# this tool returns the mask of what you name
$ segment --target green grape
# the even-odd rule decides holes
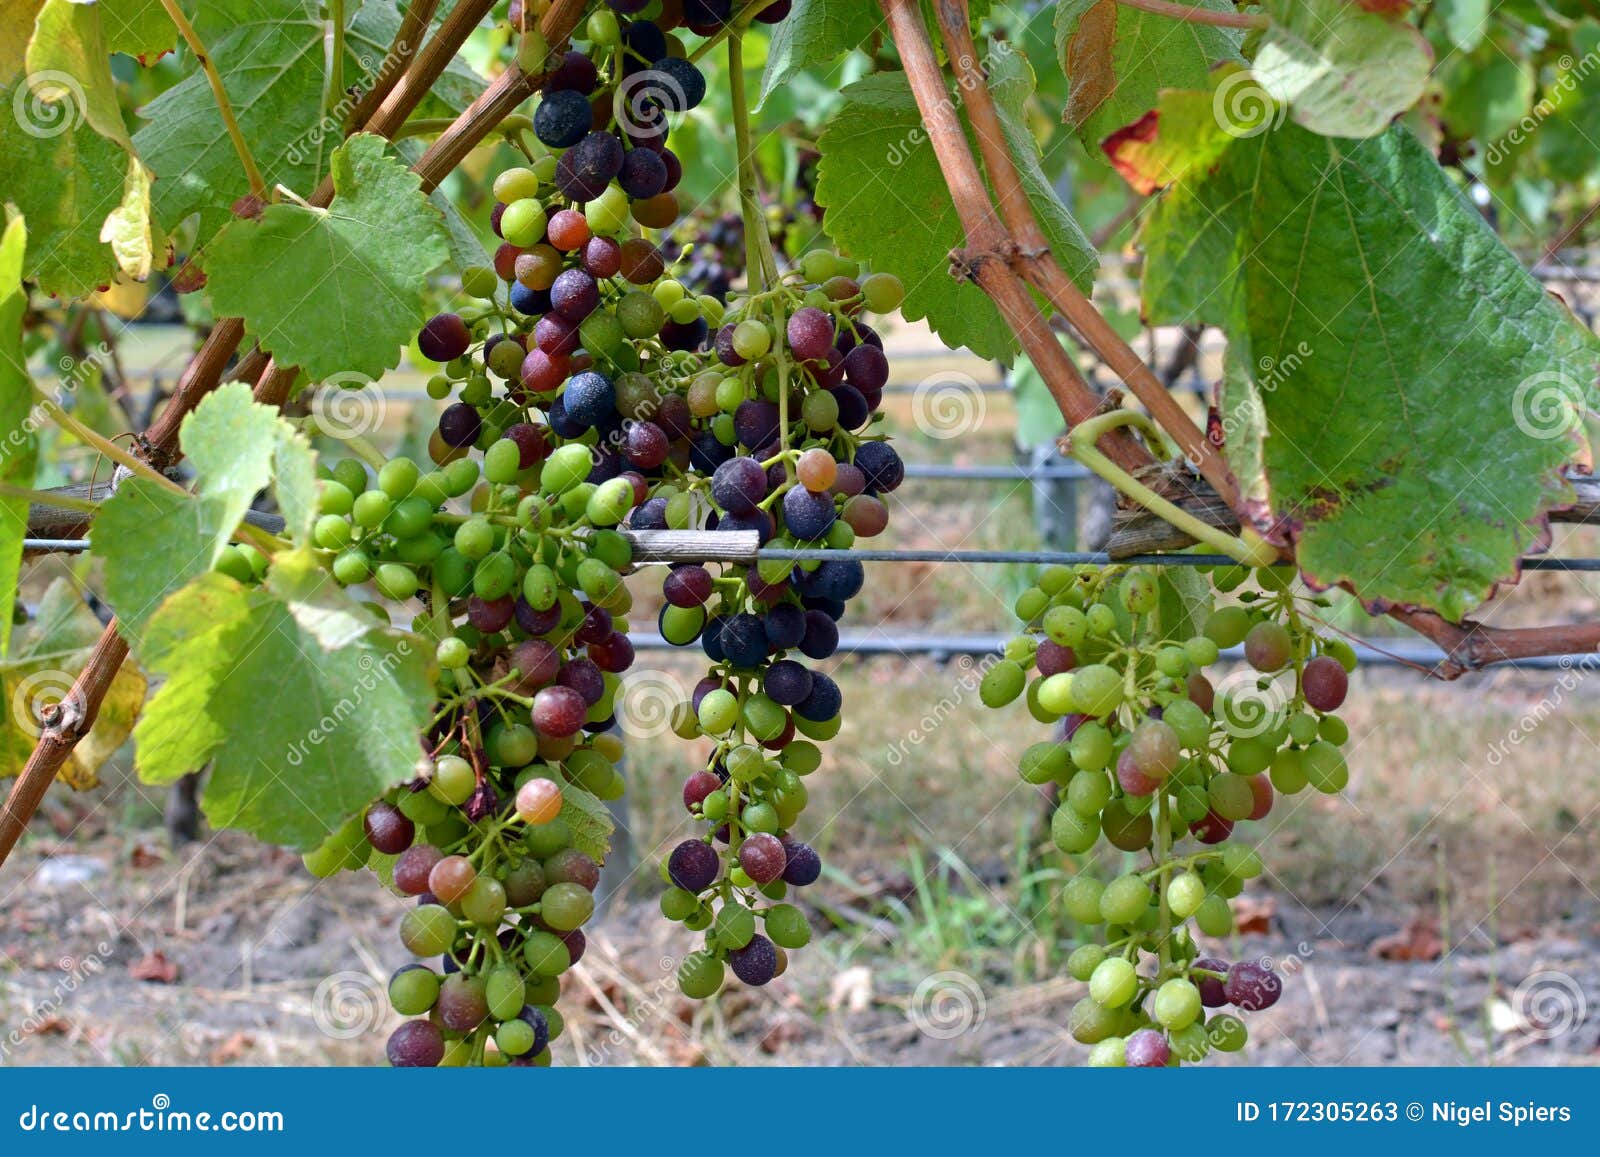
[[[350,490],[338,481],[331,480],[320,481],[318,507],[320,513],[326,515],[346,515],[350,513],[353,505],[354,497]]]
[[[1260,876],[1264,869],[1259,854],[1254,848],[1230,842],[1223,847],[1220,862],[1220,868],[1223,874],[1241,879],[1250,879]]]
[[[1034,698],[1040,708],[1048,714],[1059,718],[1074,710],[1075,704],[1072,693],[1073,677],[1072,672],[1062,672],[1048,676],[1039,682],[1034,693]]]
[[[1309,782],[1304,766],[1302,752],[1292,749],[1283,749],[1275,755],[1270,768],[1269,777],[1274,789],[1283,795],[1293,795],[1304,789]]]
[[[571,956],[569,948],[563,939],[553,933],[541,930],[536,930],[529,933],[523,947],[524,959],[538,977],[557,977],[571,966]]]
[[[507,205],[500,218],[500,234],[507,243],[526,250],[544,240],[548,219],[543,204],[531,197],[514,201]]]
[[[465,803],[475,789],[477,781],[473,766],[466,760],[456,755],[444,755],[437,760],[428,790],[445,803],[458,806]]]
[[[1112,797],[1112,786],[1107,776],[1100,772],[1080,771],[1067,782],[1066,799],[1069,807],[1083,817],[1097,819],[1100,813]]]
[[[698,710],[698,720],[702,730],[711,735],[722,735],[731,730],[739,718],[739,706],[737,697],[727,689],[717,688],[704,695]]]
[[[524,829],[523,838],[524,845],[533,856],[540,858],[546,858],[567,847],[571,841],[571,832],[566,822],[558,818],[547,823],[529,825]]]
[[[487,519],[476,515],[458,526],[453,540],[455,550],[468,560],[479,561],[486,557],[493,551],[496,536],[494,528]]]
[[[484,300],[492,300],[499,286],[499,280],[492,269],[482,266],[469,266],[462,271],[462,289],[467,295]]]
[[[1077,710],[1093,718],[1103,718],[1114,713],[1123,701],[1124,693],[1123,680],[1121,674],[1109,666],[1102,664],[1092,664],[1073,671],[1072,694]]]
[[[415,462],[408,458],[398,457],[386,463],[378,473],[378,486],[389,497],[397,502],[409,496],[413,491],[420,476],[420,472]]]
[[[498,599],[511,592],[515,579],[516,568],[514,559],[507,553],[500,552],[492,554],[480,561],[474,569],[472,577],[472,589],[477,596],[486,600]]]
[[[747,807],[740,813],[740,822],[749,831],[755,833],[773,834],[777,832],[781,826],[776,810],[771,804],[757,803]]]
[[[889,273],[872,273],[861,281],[861,291],[866,308],[871,312],[878,314],[889,314],[899,309],[904,299],[904,287],[899,278]]]
[[[1225,819],[1236,821],[1245,819],[1254,808],[1254,794],[1246,777],[1232,773],[1223,773],[1213,777],[1208,788],[1208,795],[1212,810]]]
[[[1058,644],[1069,647],[1076,647],[1082,643],[1088,632],[1088,620],[1082,611],[1077,608],[1069,606],[1053,606],[1043,615],[1042,626],[1047,637]]]
[[[330,550],[340,550],[349,545],[352,540],[352,530],[350,522],[342,516],[333,514],[325,514],[318,518],[313,530],[313,539],[318,547]]]
[[[404,1016],[420,1016],[432,1009],[437,999],[440,986],[440,977],[426,966],[407,966],[397,971],[390,980],[388,994],[391,1004],[397,1012]]]
[[[1206,891],[1204,883],[1199,875],[1191,871],[1185,871],[1174,876],[1169,882],[1166,889],[1166,895],[1168,906],[1174,916],[1181,921],[1187,919],[1197,911],[1206,898]]]
[[[461,900],[460,905],[463,916],[473,923],[485,927],[492,927],[498,924],[506,909],[506,896],[504,886],[497,880],[480,874]]]
[[[1100,904],[1104,889],[1102,882],[1094,877],[1081,874],[1071,878],[1063,888],[1062,896],[1063,906],[1070,918],[1081,924],[1098,924],[1104,922]]]
[[[1190,700],[1180,699],[1169,704],[1164,711],[1162,718],[1175,732],[1182,747],[1194,750],[1203,750],[1207,745],[1211,731],[1211,719],[1201,708]]]
[[[394,563],[379,564],[374,577],[375,583],[380,591],[388,598],[395,601],[404,601],[416,594],[419,585],[416,573],[408,567]]]
[[[1019,762],[1019,770],[1024,781],[1033,784],[1044,784],[1070,771],[1071,765],[1066,745],[1058,742],[1039,742],[1025,750]]]
[[[1174,1056],[1185,1063],[1197,1063],[1205,1058],[1211,1047],[1206,1026],[1197,1019],[1179,1029],[1169,1030],[1168,1037],[1170,1047]]]
[[[393,506],[393,500],[382,490],[370,490],[357,495],[353,502],[352,511],[352,522],[365,529],[374,529],[381,525],[388,516]]]
[[[1202,933],[1214,937],[1225,937],[1232,933],[1234,924],[1232,912],[1225,898],[1216,894],[1210,894],[1195,912],[1194,917],[1195,923]]]
[[[521,452],[516,443],[507,438],[493,443],[485,453],[484,464],[484,476],[488,482],[499,484],[513,483],[521,468],[520,462]]]
[[[676,887],[669,887],[661,896],[659,906],[663,916],[669,920],[679,922],[686,920],[699,909],[699,899],[692,893]]]
[[[1138,992],[1138,973],[1130,962],[1120,957],[1110,957],[1103,960],[1094,970],[1088,982],[1089,997],[1097,1003],[1109,1009],[1119,1008],[1130,1003]]]
[[[1101,962],[1106,959],[1106,950],[1098,944],[1084,944],[1075,949],[1069,956],[1066,964],[1068,972],[1073,978],[1082,982],[1087,982]]]
[[[1251,628],[1250,616],[1242,606],[1226,606],[1213,611],[1204,625],[1203,633],[1218,649],[1240,645]]]
[[[332,469],[335,481],[342,485],[355,497],[366,490],[369,484],[369,476],[365,465],[357,459],[349,458],[335,463]]]
[[[536,1032],[533,1026],[519,1017],[513,1016],[496,1027],[494,1035],[496,1044],[500,1051],[509,1057],[519,1057],[527,1054],[537,1042]]]
[[[547,888],[540,901],[540,916],[551,928],[559,932],[574,931],[588,920],[594,909],[593,895],[575,883],[558,883]]]
[[[705,999],[715,994],[722,985],[725,969],[722,962],[707,952],[695,952],[686,957],[680,965],[678,973],[679,986],[684,995],[694,999]]]
[[[1349,741],[1349,727],[1340,717],[1333,715],[1326,715],[1320,721],[1318,727],[1318,734],[1323,740],[1340,747]]]
[[[1225,756],[1229,769],[1238,775],[1245,776],[1255,775],[1267,769],[1270,765],[1278,745],[1272,742],[1265,736],[1235,738],[1229,745]]]
[[[1086,620],[1090,634],[1097,638],[1107,638],[1113,634],[1117,625],[1116,614],[1110,606],[1104,603],[1095,603],[1086,610]]]
[[[581,444],[573,443],[558,448],[551,452],[544,464],[540,479],[541,488],[548,493],[562,494],[581,484],[587,477],[593,466],[589,449]]]
[[[1308,745],[1318,737],[1319,723],[1317,717],[1307,712],[1298,712],[1288,720],[1288,734],[1295,744],[1302,746]]]
[[[1116,1036],[1125,1019],[1118,1010],[1106,1007],[1088,996],[1076,1002],[1069,1014],[1068,1029],[1075,1040],[1085,1045],[1096,1045]]]
[[[1307,780],[1313,788],[1325,794],[1336,794],[1347,786],[1350,777],[1345,759],[1336,746],[1324,740],[1318,740],[1302,752],[1302,767]]]
[[[719,944],[731,949],[740,949],[749,944],[755,934],[756,922],[754,913],[748,908],[736,903],[729,902],[724,904],[716,913],[712,927]]]
[[[1090,1067],[1126,1067],[1126,1041],[1123,1037],[1112,1036],[1099,1041],[1090,1048],[1086,1064]]]
[[[1197,667],[1204,667],[1216,662],[1219,656],[1219,649],[1217,643],[1211,638],[1204,636],[1198,636],[1185,641],[1183,646],[1186,656],[1191,663]]]
[[[1132,571],[1124,578],[1120,587],[1119,594],[1123,605],[1131,614],[1148,614],[1154,611],[1159,603],[1159,591],[1155,578],[1144,571]]]
[[[423,534],[428,531],[432,523],[434,511],[431,505],[423,498],[412,496],[399,501],[384,522],[384,529],[399,539],[409,539]]]
[[[984,674],[979,687],[980,700],[986,707],[999,708],[1013,702],[1024,690],[1026,683],[1026,674],[1020,664],[1010,660],[1002,660],[992,665]]]
[[[526,1001],[526,985],[520,972],[514,967],[502,964],[489,970],[484,977],[485,995],[490,1015],[496,1020],[505,1021],[517,1017]]]
[[[1032,587],[1022,593],[1015,602],[1014,611],[1019,620],[1025,623],[1030,623],[1044,613],[1050,604],[1049,596],[1038,587]]]
[[[1079,854],[1089,851],[1099,839],[1101,828],[1099,817],[1086,817],[1070,806],[1064,805],[1056,808],[1051,821],[1051,839],[1059,849],[1070,854]]]
[[[1149,905],[1151,897],[1150,888],[1139,876],[1130,874],[1119,877],[1107,884],[1100,900],[1101,915],[1109,924],[1130,924],[1137,920]]]
[[[1089,720],[1080,725],[1069,742],[1069,750],[1072,761],[1078,768],[1088,771],[1098,771],[1108,766],[1114,754],[1114,747],[1111,735],[1104,725]]]
[[[400,939],[407,949],[420,958],[445,954],[454,944],[457,931],[456,919],[443,907],[436,904],[428,904],[407,911],[402,918],[400,928]]]
[[[1109,843],[1123,851],[1137,851],[1149,846],[1153,833],[1153,823],[1148,814],[1136,814],[1130,811],[1125,799],[1114,799],[1103,811],[1101,817],[1102,831]]]
[[[1200,992],[1194,984],[1184,978],[1173,978],[1164,982],[1156,991],[1151,1006],[1151,1014],[1158,1023],[1170,1030],[1180,1030],[1195,1023],[1201,1016],[1203,1009]]]
[[[1242,1049],[1248,1040],[1248,1031],[1242,1020],[1233,1014],[1219,1012],[1212,1015],[1207,1021],[1205,1027],[1207,1037],[1211,1047],[1220,1052],[1236,1052]]]

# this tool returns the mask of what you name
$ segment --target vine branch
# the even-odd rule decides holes
[[[1256,29],[1268,27],[1270,19],[1263,14],[1218,11],[1166,0],[1115,0],[1120,5],[1188,23],[1242,29]]]
[[[248,178],[251,194],[258,199],[265,200],[267,193],[267,187],[240,128],[221,78],[201,39],[175,0],[161,0],[162,5],[193,53],[209,84],[226,130]]]

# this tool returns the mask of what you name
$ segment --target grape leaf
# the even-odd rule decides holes
[[[40,7],[24,60],[10,57],[10,66],[0,77],[0,104],[14,114],[0,118],[0,154],[8,162],[4,195],[27,220],[30,239],[24,273],[47,293],[77,298],[116,278],[119,267],[131,277],[148,276],[155,248],[149,213],[148,176],[134,152],[123,121],[96,6],[49,0]]]
[[[880,73],[865,78],[843,89],[845,103],[821,137],[816,200],[826,207],[827,232],[843,250],[862,259],[873,269],[897,274],[907,286],[902,315],[913,321],[924,318],[949,346],[963,345],[984,358],[1009,359],[1016,349],[1015,338],[987,296],[977,285],[948,276],[948,254],[966,243],[962,227],[915,101],[902,73]],[[1058,261],[1081,287],[1089,288],[1097,261],[1096,253],[1053,190],[1040,165],[1038,150],[1024,120],[1024,107],[1033,87],[1032,71],[1021,53],[996,43],[984,60],[1000,116],[1029,201]]]
[[[385,156],[382,138],[359,133],[333,153],[332,167],[336,196],[327,210],[294,204],[269,205],[258,220],[236,220],[225,228],[207,248],[206,263],[210,301],[220,315],[242,317],[248,332],[283,364],[299,366],[314,381],[339,373],[355,373],[374,380],[398,362],[400,352],[424,320],[425,275],[449,257],[447,234],[440,214],[422,194],[418,177],[402,164]]]
[[[1112,0],[1060,0],[1055,9],[1056,55],[1072,86],[1064,118],[1091,147],[1117,129],[1134,122],[1153,108],[1162,89],[1204,87],[1209,67],[1222,60],[1238,60],[1242,34],[1237,30],[1186,22],[1123,6]],[[1234,11],[1230,0],[1204,0],[1196,6],[1216,11]]]
[[[177,29],[160,0],[97,0],[108,51],[119,52],[142,58],[144,63],[152,64],[159,55],[175,48],[178,37]]]
[[[767,61],[757,101],[758,108],[779,87],[803,70],[827,67],[841,55],[865,44],[874,32],[885,26],[885,18],[876,5],[855,0],[796,0],[789,15],[772,29]]]
[[[1125,166],[1160,155],[1159,183],[1175,182],[1154,207],[1140,236],[1147,258],[1144,309],[1154,324],[1205,321],[1228,331],[1231,358],[1222,398],[1227,451],[1258,529],[1295,544],[1301,570],[1319,587],[1346,582],[1368,605],[1428,606],[1455,621],[1517,572],[1521,555],[1547,538],[1546,512],[1567,497],[1559,469],[1578,448],[1579,419],[1600,371],[1600,342],[1524,270],[1425,149],[1402,127],[1358,143],[1318,136],[1293,124],[1243,137],[1230,136],[1208,113],[1210,93],[1169,93],[1143,134],[1173,137],[1165,149],[1122,157]],[[1186,142],[1195,163],[1181,163]]]
[[[0,482],[26,488],[32,484],[38,443],[28,420],[33,400],[23,341],[23,317],[29,300],[22,279],[27,233],[23,217],[10,220],[0,238],[0,430],[5,438],[0,444]],[[0,496],[0,658],[8,653],[30,503],[26,497]]]
[[[166,677],[135,730],[138,771],[147,783],[165,783],[213,761],[201,805],[213,826],[241,829],[269,842],[309,851],[377,795],[415,776],[419,732],[429,718],[433,685],[422,647],[408,634],[372,626],[358,641],[330,648],[299,620],[303,596],[315,581],[304,572],[312,565],[298,555],[275,559],[265,587],[249,590],[223,575],[210,572],[171,597],[149,623],[138,652],[151,670]],[[356,603],[345,591],[329,591],[326,598]]]
[[[1420,32],[1400,18],[1387,18],[1342,0],[1268,0],[1266,7],[1273,21],[1262,37],[1252,67],[1255,79],[1275,101],[1290,107],[1294,120],[1312,131],[1328,136],[1363,138],[1380,134],[1393,118],[1416,103],[1422,95],[1432,64],[1432,49]]]
[[[45,0],[16,0],[0,6],[0,81],[9,85],[14,76],[19,76],[24,63],[27,46],[31,38],[37,15]]]
[[[561,787],[563,804],[559,818],[567,824],[571,832],[573,847],[603,863],[610,849],[610,840],[615,828],[614,820],[604,803],[587,790],[575,784],[565,783]]]
[[[1476,49],[1488,31],[1491,12],[1491,0],[1436,0],[1434,7],[1435,15],[1442,20],[1445,29],[1452,43],[1464,52],[1471,52]]]
[[[0,714],[0,778],[15,776],[22,770],[38,739],[38,709],[61,700],[85,665],[104,629],[77,589],[68,579],[58,578],[47,587],[32,621],[17,631],[12,652],[0,664],[0,695],[11,708]],[[128,660],[120,666],[102,701],[91,730],[72,750],[59,776],[77,791],[96,786],[98,770],[129,737],[146,692],[146,678],[136,663]]]

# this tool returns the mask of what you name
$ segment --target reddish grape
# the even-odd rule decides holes
[[[574,735],[582,728],[589,705],[582,694],[570,687],[558,685],[541,689],[535,696],[532,711],[533,726],[542,734],[559,739]]]
[[[429,844],[416,844],[400,853],[394,867],[394,883],[403,894],[414,896],[421,895],[429,890],[429,876],[432,870],[444,857],[439,849]]]
[[[1319,711],[1330,712],[1337,710],[1344,702],[1348,688],[1348,676],[1343,666],[1333,656],[1317,656],[1306,663],[1301,675],[1301,684],[1307,704]]]
[[[756,884],[761,885],[780,879],[787,865],[787,857],[782,844],[774,835],[758,833],[747,837],[740,847],[738,858],[740,866]]]
[[[381,800],[369,807],[365,814],[363,824],[366,837],[375,850],[386,855],[397,855],[411,846],[415,833],[415,825],[397,807]]]

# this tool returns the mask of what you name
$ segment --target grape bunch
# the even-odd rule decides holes
[[[696,562],[677,565],[665,576],[659,630],[668,643],[686,647],[698,642],[711,667],[673,718],[679,736],[713,740],[711,756],[683,785],[683,805],[707,827],[703,836],[679,842],[664,863],[663,914],[707,935],[705,947],[686,958],[679,970],[680,988],[691,997],[708,997],[720,988],[728,968],[747,985],[765,985],[786,968],[786,951],[806,944],[811,931],[799,908],[783,902],[789,888],[815,882],[822,868],[816,851],[790,834],[808,798],[803,779],[821,764],[820,743],[839,733],[843,695],[831,675],[807,665],[833,656],[839,642],[837,622],[865,582],[859,561],[829,558],[803,561],[773,560],[719,576]],[[688,426],[688,470],[659,485],[629,519],[636,528],[753,531],[763,546],[844,549],[887,528],[885,496],[901,484],[905,471],[896,451],[870,431],[889,369],[879,336],[859,315],[898,309],[904,290],[891,275],[867,275],[838,254],[815,249],[780,283],[731,304],[707,351],[683,365]]]
[[[1203,951],[1197,936],[1225,938],[1235,927],[1229,903],[1264,867],[1254,847],[1231,839],[1237,824],[1265,819],[1278,797],[1307,789],[1334,795],[1347,785],[1347,727],[1339,715],[1356,655],[1343,640],[1320,636],[1297,607],[1288,569],[1227,567],[1214,577],[1218,591],[1239,591],[1238,602],[1210,611],[1197,633],[1172,585],[1145,568],[1048,567],[1015,605],[1026,628],[984,674],[979,697],[992,709],[1022,700],[1036,721],[1062,727],[1062,738],[1034,744],[1023,753],[1019,771],[1027,784],[1053,785],[1059,799],[1051,821],[1051,841],[1064,853],[1082,856],[1103,842],[1120,852],[1148,854],[1149,865],[1105,881],[1082,870],[1065,885],[1061,903],[1082,927],[1104,926],[1103,939],[1074,949],[1066,967],[1089,991],[1071,1010],[1069,1028],[1096,1066],[1161,1067],[1242,1049],[1248,1033],[1240,1014],[1266,1009],[1281,996],[1282,978],[1266,961],[1227,961]],[[1243,644],[1245,665],[1214,684],[1209,674],[1222,650]]]

